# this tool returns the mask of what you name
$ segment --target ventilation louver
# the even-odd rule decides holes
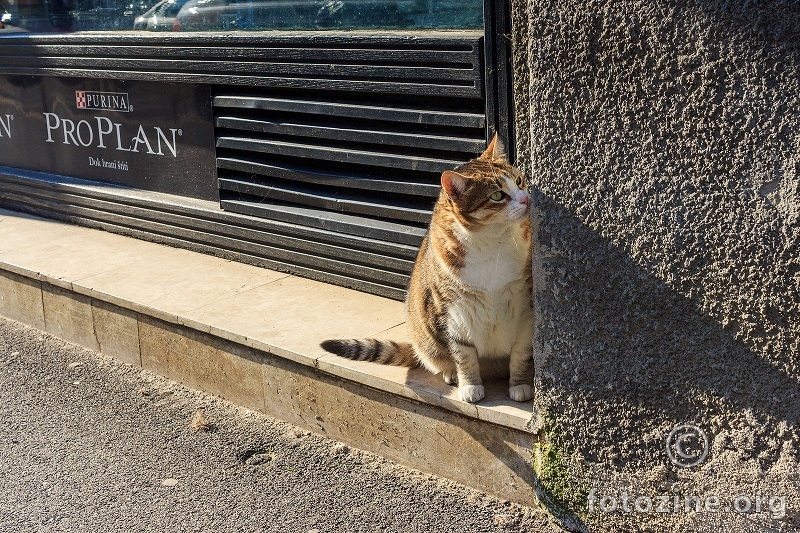
[[[382,91],[361,87],[361,79],[342,76],[341,90],[299,91],[244,90],[240,88],[219,88],[214,99],[218,170],[221,205],[225,210],[316,229],[316,239],[329,246],[317,255],[294,250],[297,264],[357,281],[354,285],[374,284],[373,292],[401,296],[431,214],[431,208],[439,192],[439,174],[475,156],[485,148],[486,124],[480,72],[479,41],[439,43],[428,50],[364,50],[352,56],[326,53],[340,61],[358,61],[362,69],[369,68],[370,84],[379,71],[386,84]],[[329,71],[338,72],[335,62]],[[351,62],[346,67],[358,71]]]

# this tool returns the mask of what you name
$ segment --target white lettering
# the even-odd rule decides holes
[[[55,142],[53,132],[60,129],[63,135],[63,143],[81,147],[113,148],[106,143],[106,136],[116,134],[116,145],[113,150],[129,152],[144,152],[148,154],[160,156],[169,155],[177,157],[178,148],[177,137],[181,135],[181,129],[171,128],[164,129],[157,126],[152,127],[156,136],[156,152],[153,148],[152,138],[147,135],[148,129],[141,124],[137,126],[136,135],[132,138],[128,137],[129,132],[124,131],[125,127],[124,123],[117,123],[106,117],[100,116],[78,121],[60,117],[54,113],[43,113],[45,118],[47,135],[46,142]],[[0,115],[0,138],[4,133],[9,134],[11,130],[9,115],[4,119]],[[118,168],[125,171],[128,163],[116,162],[115,166],[106,168]],[[126,146],[123,142],[123,138],[130,138]],[[95,161],[91,166],[99,166]]]
[[[776,496],[769,499],[769,508],[772,513],[772,517],[776,519],[781,520],[786,517],[786,496]]]
[[[85,120],[82,120],[78,122],[76,129],[77,138],[81,145],[85,147],[91,146],[94,139],[94,133],[91,124]],[[88,131],[88,141],[84,141],[82,134],[81,126],[85,126],[84,131]]]
[[[131,151],[130,144],[128,149],[122,147],[120,129],[122,125],[121,123],[116,123],[115,126],[116,126],[117,140],[117,148],[115,149],[122,151]]]
[[[121,111],[130,111],[131,109],[129,105],[127,93],[108,93],[84,92],[83,95],[85,105],[79,107],[85,109],[101,109]]]
[[[47,137],[46,142],[55,142],[52,138],[52,131],[60,126],[61,121],[57,114],[51,113],[44,113],[46,118],[47,126]],[[51,118],[55,118],[55,124],[51,124]]]
[[[147,149],[147,153],[152,154],[157,154],[153,151],[149,141],[145,133],[143,126],[140,125],[136,137],[132,138],[133,145],[131,151],[138,152],[138,145],[142,143],[146,145]]]
[[[167,138],[160,127],[154,127],[157,133],[158,150],[157,155],[164,155],[161,148],[162,138],[168,150],[172,153],[173,157],[177,157],[177,152],[176,133],[178,130],[174,128],[169,129],[172,135],[172,144],[170,144]]]
[[[15,116],[8,114],[5,116],[5,120],[3,120],[3,117],[0,117],[0,128],[2,128],[0,131],[0,138],[2,138],[3,134],[2,130],[6,132],[7,137],[11,138],[11,120],[12,122]]]
[[[98,141],[97,148],[106,148],[104,141],[104,136],[112,132],[113,130],[113,124],[111,120],[106,117],[98,116],[96,118],[98,129]],[[104,121],[107,126],[107,130],[103,128]]]
[[[653,508],[653,504],[652,499],[647,496],[638,496],[634,501],[634,507],[637,512],[643,513],[647,513],[651,512]]]
[[[592,488],[589,492],[587,499],[588,499],[588,509],[590,513],[594,513],[594,505],[597,500],[596,493],[596,489]]]
[[[599,502],[599,506],[602,511],[606,513],[614,512],[617,508],[617,502],[615,498],[611,496],[606,495],[601,498]]]
[[[707,512],[719,512],[721,503],[719,497],[715,495],[710,495],[705,499],[704,506],[704,510]]]
[[[75,124],[72,120],[68,119],[62,119],[63,130],[64,136],[64,144],[70,144],[69,140],[71,140],[71,143],[75,145],[79,145],[74,136],[75,128]]]
[[[626,513],[630,512],[629,503],[630,498],[628,492],[624,490],[621,494],[622,503],[621,510]]]
[[[658,513],[666,513],[670,512],[669,506],[670,500],[670,495],[660,495],[656,497],[658,504],[655,511]]]
[[[694,512],[701,513],[701,500],[699,496],[695,495],[686,495],[684,499],[684,509],[689,510],[694,508]]]
[[[735,511],[741,514],[749,513],[752,507],[752,503],[749,497],[745,495],[740,495],[735,498],[733,502],[733,506]]]

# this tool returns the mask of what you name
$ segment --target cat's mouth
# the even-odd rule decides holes
[[[528,216],[530,209],[530,204],[517,204],[510,208],[509,213],[509,218],[513,221],[517,221],[522,219]]]

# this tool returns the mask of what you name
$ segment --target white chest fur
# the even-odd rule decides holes
[[[473,289],[491,292],[501,290],[510,283],[527,276],[526,267],[530,247],[524,238],[522,228],[518,225],[504,227],[504,232],[488,231],[471,234],[469,238],[462,241],[465,251],[464,264],[460,270],[459,277],[464,284]]]
[[[479,234],[464,243],[466,251],[464,265],[459,272],[461,281],[467,288],[462,298],[454,302],[450,309],[450,332],[457,337],[474,344],[480,357],[507,357],[522,332],[532,328],[533,315],[530,306],[530,293],[526,283],[529,247],[523,236],[522,229],[516,225],[506,229],[512,233],[503,235]]]

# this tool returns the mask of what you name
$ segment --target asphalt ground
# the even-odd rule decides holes
[[[412,470],[184,386],[0,317],[0,532],[94,531],[159,532],[363,532],[482,532],[486,531],[559,532],[541,511],[502,501],[456,483]]]

